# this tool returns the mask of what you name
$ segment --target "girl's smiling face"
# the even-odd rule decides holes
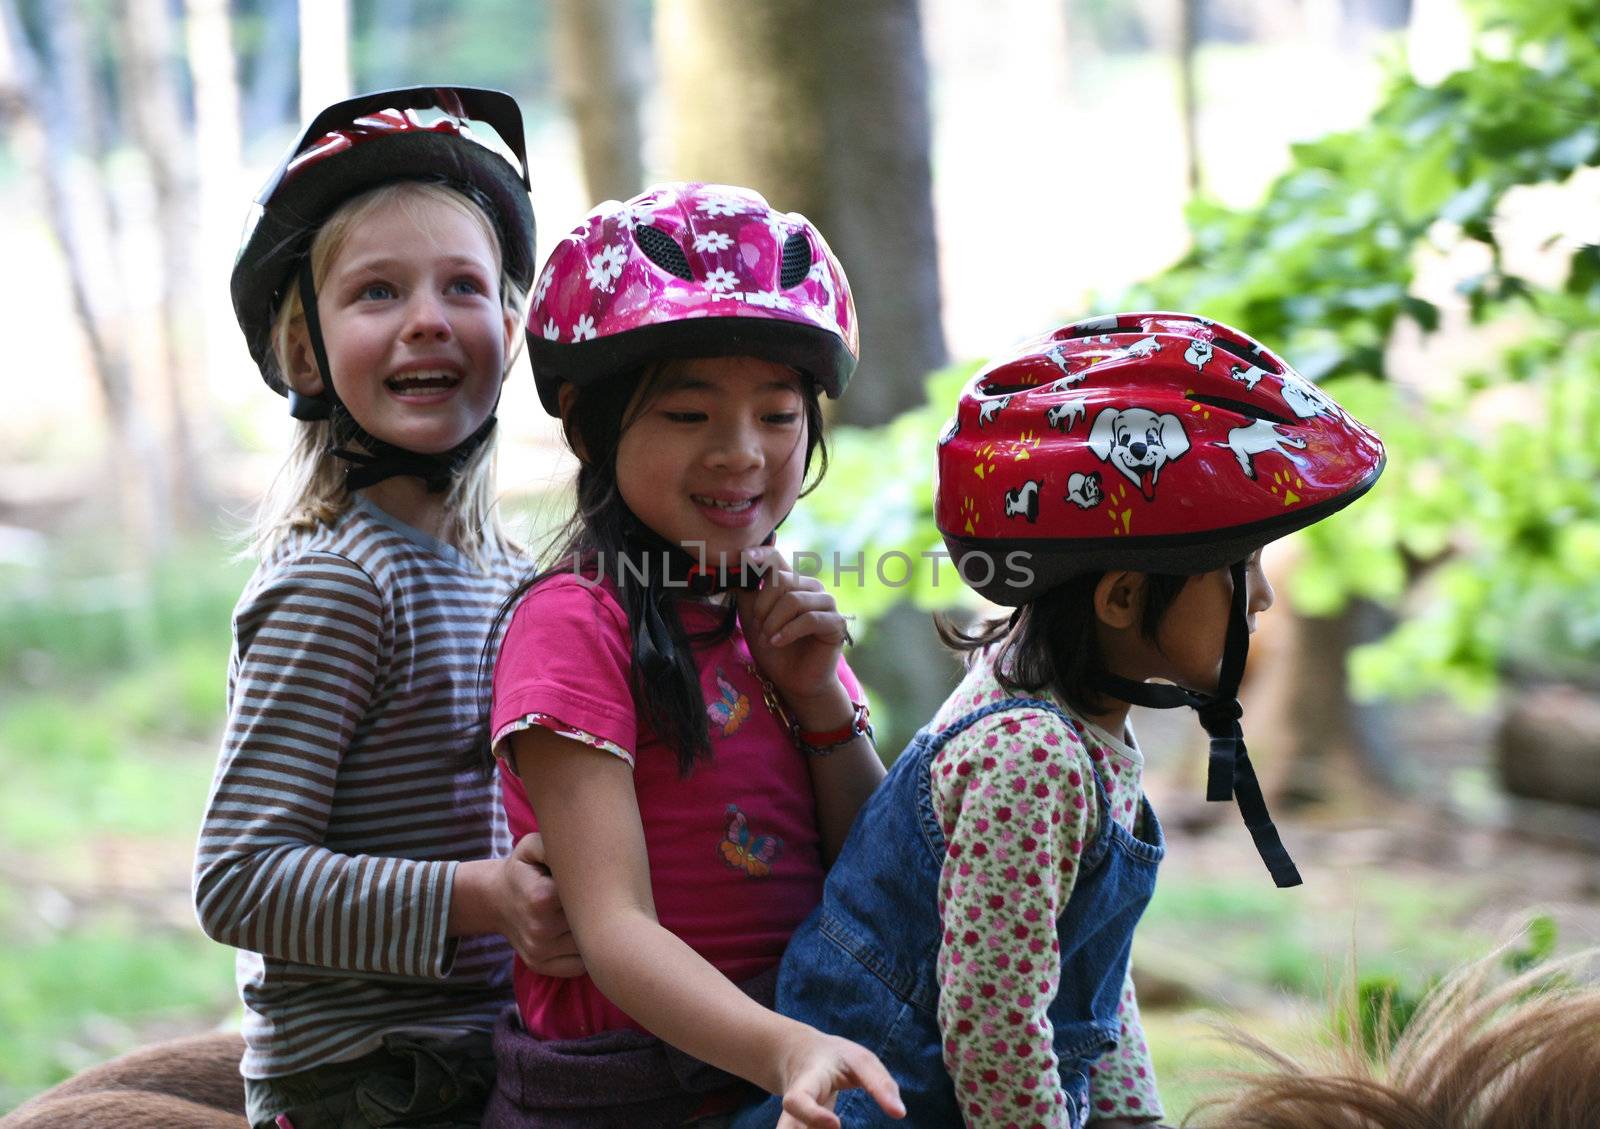
[[[616,458],[616,484],[625,503],[651,530],[697,554],[703,542],[707,564],[734,563],[741,549],[759,545],[789,512],[802,489],[807,441],[806,403],[800,375],[787,366],[750,357],[718,357],[670,361],[644,396],[620,438]]]
[[[516,323],[500,298],[500,258],[488,228],[466,209],[425,195],[401,194],[381,202],[351,227],[318,284],[318,310],[334,388],[354,419],[376,438],[418,453],[441,453],[461,443],[482,425],[495,408]],[[299,391],[320,391],[321,384],[302,325],[291,344],[291,380]]]

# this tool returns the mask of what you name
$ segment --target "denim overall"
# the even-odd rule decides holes
[[[930,766],[944,744],[990,714],[1023,708],[1049,711],[1082,737],[1080,725],[1050,702],[1015,697],[974,710],[941,731],[922,730],[863,807],[826,882],[823,901],[792,937],[779,972],[777,1011],[859,1043],[876,1053],[896,1080],[908,1112],[905,1121],[890,1121],[863,1089],[840,1094],[836,1111],[846,1129],[870,1126],[959,1127],[964,1123],[952,1081],[944,1063],[936,1010],[939,994],[936,963],[942,932],[936,891],[947,848],[931,799]],[[1074,888],[1056,923],[1062,971],[1057,995],[1047,1009],[1073,1129],[1088,1119],[1089,1069],[1099,1056],[1115,1047],[1119,1032],[1119,1002],[1127,971],[1134,928],[1153,892],[1157,868],[1165,850],[1160,824],[1144,798],[1141,823],[1150,841],[1138,839],[1113,820],[1104,782],[1095,771],[1099,834],[1083,851]],[[778,1097],[743,1111],[733,1122],[736,1129],[774,1126],[782,1109]]]

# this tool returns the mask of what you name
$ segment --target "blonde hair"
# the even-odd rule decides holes
[[[1590,1129],[1600,1110],[1600,985],[1583,982],[1573,970],[1596,959],[1595,951],[1536,967],[1508,979],[1503,976],[1505,949],[1458,971],[1432,990],[1396,1037],[1392,1015],[1380,1015],[1376,1053],[1365,1047],[1361,1024],[1347,1020],[1336,1026],[1334,1045],[1312,1060],[1300,1061],[1239,1030],[1227,1037],[1266,1062],[1267,1073],[1237,1076],[1238,1093],[1205,1103],[1183,1124],[1234,1129]]]
[[[293,533],[330,525],[349,508],[351,497],[345,486],[346,464],[332,454],[332,424],[327,420],[297,420],[290,451],[261,501],[247,536],[250,553],[265,558]],[[521,325],[528,292],[505,271],[499,238],[489,217],[475,201],[449,186],[425,181],[398,181],[379,186],[345,202],[317,229],[308,257],[314,283],[321,286],[329,267],[352,233],[371,214],[394,202],[411,209],[425,200],[451,207],[479,223],[494,252],[503,307]],[[487,547],[511,543],[500,521],[495,490],[496,431],[476,449],[452,481],[445,498],[446,525],[442,535],[481,566]],[[273,358],[279,381],[289,369],[292,331],[305,320],[298,287],[290,286],[272,326]],[[520,354],[521,333],[505,358],[507,374]]]

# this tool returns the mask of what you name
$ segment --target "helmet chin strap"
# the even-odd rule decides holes
[[[1240,723],[1242,711],[1237,695],[1248,651],[1247,583],[1245,562],[1231,565],[1233,588],[1226,639],[1216,693],[1202,694],[1179,686],[1138,682],[1100,671],[1089,678],[1091,687],[1124,702],[1160,709],[1188,706],[1195,710],[1210,739],[1206,800],[1215,802],[1235,799],[1260,855],[1278,888],[1301,885],[1301,878],[1267,810],[1265,800],[1247,752]]]
[[[374,437],[357,422],[336,393],[324,343],[309,258],[299,269],[297,282],[313,354],[324,384],[321,396],[305,396],[290,390],[290,413],[295,419],[330,419],[334,444],[330,453],[348,463],[345,482],[347,490],[356,491],[396,476],[409,475],[421,478],[430,494],[447,491],[457,473],[492,433],[497,423],[493,412],[469,437],[449,450],[435,454],[411,451]]]

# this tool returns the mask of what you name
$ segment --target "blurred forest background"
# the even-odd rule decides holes
[[[226,279],[249,198],[309,112],[352,91],[440,81],[505,87],[524,105],[542,252],[598,201],[667,177],[742,182],[818,222],[853,278],[863,327],[864,363],[835,420],[833,471],[784,530],[787,548],[916,562],[829,579],[861,622],[859,656],[889,756],[940,701],[958,672],[934,644],[928,609],[971,606],[951,576],[930,573],[932,442],[964,375],[984,357],[1057,322],[1120,308],[1185,308],[1238,325],[1286,355],[1386,437],[1391,467],[1368,501],[1270,552],[1281,601],[1252,644],[1246,725],[1307,887],[1273,891],[1232,811],[1199,803],[1202,755],[1192,720],[1144,714],[1136,719],[1173,845],[1134,960],[1171,1119],[1212,1088],[1227,1054],[1202,1023],[1221,1012],[1270,1037],[1316,1037],[1319,1008],[1353,949],[1369,996],[1402,1000],[1509,928],[1537,921],[1519,960],[1600,939],[1600,0],[584,0],[0,0],[0,307],[10,311],[0,455],[0,1113],[68,1073],[148,1040],[236,1021],[230,953],[201,937],[188,904],[190,854],[222,723],[230,608],[249,570],[235,537],[286,446],[287,414],[252,368],[227,305]],[[560,517],[570,465],[520,366],[502,402],[504,503],[531,540]]]

